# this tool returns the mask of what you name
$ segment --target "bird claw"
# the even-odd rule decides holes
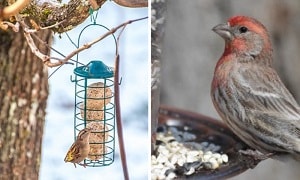
[[[81,163],[83,164],[78,163],[78,165],[83,166],[85,169],[87,165],[86,163]]]
[[[85,169],[87,165],[86,163],[80,163],[82,164],[78,163],[77,164],[84,167]],[[75,167],[76,168],[77,168],[76,165],[76,163],[73,163]]]
[[[257,150],[254,150],[249,149],[245,150],[239,150],[239,152],[240,154],[252,157],[255,160],[261,160],[259,161],[264,160],[270,158],[273,154],[274,156],[274,153],[270,153],[264,154],[261,152]]]

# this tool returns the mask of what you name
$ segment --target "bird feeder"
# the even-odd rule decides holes
[[[113,85],[114,87],[113,78],[113,69],[107,66],[101,61],[95,60],[84,66],[80,66],[74,69],[74,73],[76,76],[75,81],[75,103],[74,126],[74,134],[78,134],[79,131],[87,127],[93,129],[89,139],[90,145],[90,152],[85,161],[86,166],[97,167],[110,165],[114,160],[114,150],[115,145],[114,141],[115,127],[115,107],[113,97]]]
[[[114,92],[114,69],[106,65],[101,60],[93,60],[85,65],[79,64],[78,56],[77,54],[76,67],[74,70],[75,78],[70,80],[75,83],[75,98],[74,121],[74,139],[76,140],[79,131],[85,128],[91,128],[92,130],[89,138],[90,150],[88,157],[84,161],[85,166],[90,167],[96,167],[107,166],[113,163],[114,159],[115,143],[115,115]],[[94,23],[87,26],[80,33],[78,40],[78,48],[82,32],[89,27],[94,26],[104,28],[108,30],[105,26]],[[115,41],[116,42],[114,35],[112,35]]]

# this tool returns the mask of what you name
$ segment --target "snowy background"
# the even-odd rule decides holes
[[[121,93],[121,108],[123,121],[125,145],[127,157],[129,174],[131,179],[147,179],[148,167],[148,157],[150,145],[148,138],[148,72],[148,27],[148,20],[143,20],[128,25],[123,34],[120,41],[121,71],[122,83],[120,87]],[[64,65],[49,79],[50,89],[44,133],[40,178],[41,180],[94,179],[103,179],[116,180],[123,179],[122,168],[119,153],[118,139],[116,133],[115,162],[107,167],[90,167],[84,168],[80,166],[74,167],[73,163],[65,163],[64,160],[66,154],[74,139],[73,130],[74,102],[74,84],[70,80],[71,75],[74,77],[73,73],[74,65]],[[123,8],[108,0],[102,7],[98,13],[97,23],[102,24],[109,28],[113,28],[126,21],[148,16],[147,8]],[[113,66],[115,51],[112,38],[110,37],[101,42],[79,55],[79,61],[85,64],[93,59],[101,60],[109,66]],[[64,33],[60,36],[56,34],[53,43],[53,48],[66,55],[76,49]],[[106,31],[100,28],[86,30],[81,39],[81,43],[88,42],[100,36]],[[87,25],[91,23],[89,17],[85,22],[68,33],[72,40],[77,44],[78,36],[81,30]],[[52,52],[52,56],[61,57],[57,53]],[[55,70],[55,68],[49,68],[49,74]]]

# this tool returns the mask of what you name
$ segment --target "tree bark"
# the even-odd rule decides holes
[[[37,57],[33,55],[21,31],[17,33],[8,31],[0,31],[0,119],[0,165],[1,179],[28,179],[33,180],[38,179],[41,159],[41,145],[46,112],[45,112],[48,93],[48,85],[47,68]],[[40,31],[37,35],[44,41],[50,43],[52,39],[52,34],[50,30]],[[36,42],[40,50],[48,55],[50,51],[40,44]]]
[[[62,33],[70,30],[80,24],[89,17],[91,12],[98,10],[107,0],[89,0],[85,1],[79,0],[70,0],[67,4],[59,3],[50,3],[47,1],[41,3],[35,0],[30,3],[25,9],[20,12],[20,14],[28,19],[33,20],[38,26],[43,27],[54,25],[58,23],[59,25],[54,26],[50,29],[55,32]],[[114,2],[121,6],[137,8],[138,7],[148,7],[148,0],[114,0]]]
[[[158,124],[158,115],[160,103],[160,71],[161,65],[160,67],[162,48],[162,40],[164,36],[165,19],[166,9],[166,3],[163,1],[154,0],[156,1],[152,1],[151,22],[151,154],[154,151],[156,143],[156,132]]]

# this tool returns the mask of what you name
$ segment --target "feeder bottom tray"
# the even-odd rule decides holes
[[[156,147],[151,157],[151,180],[162,179],[216,179],[225,179],[239,174],[247,170],[247,169],[255,167],[260,161],[246,155],[241,154],[239,150],[251,149],[246,145],[236,136],[220,121],[198,114],[170,107],[160,106],[158,125],[156,137]]]

